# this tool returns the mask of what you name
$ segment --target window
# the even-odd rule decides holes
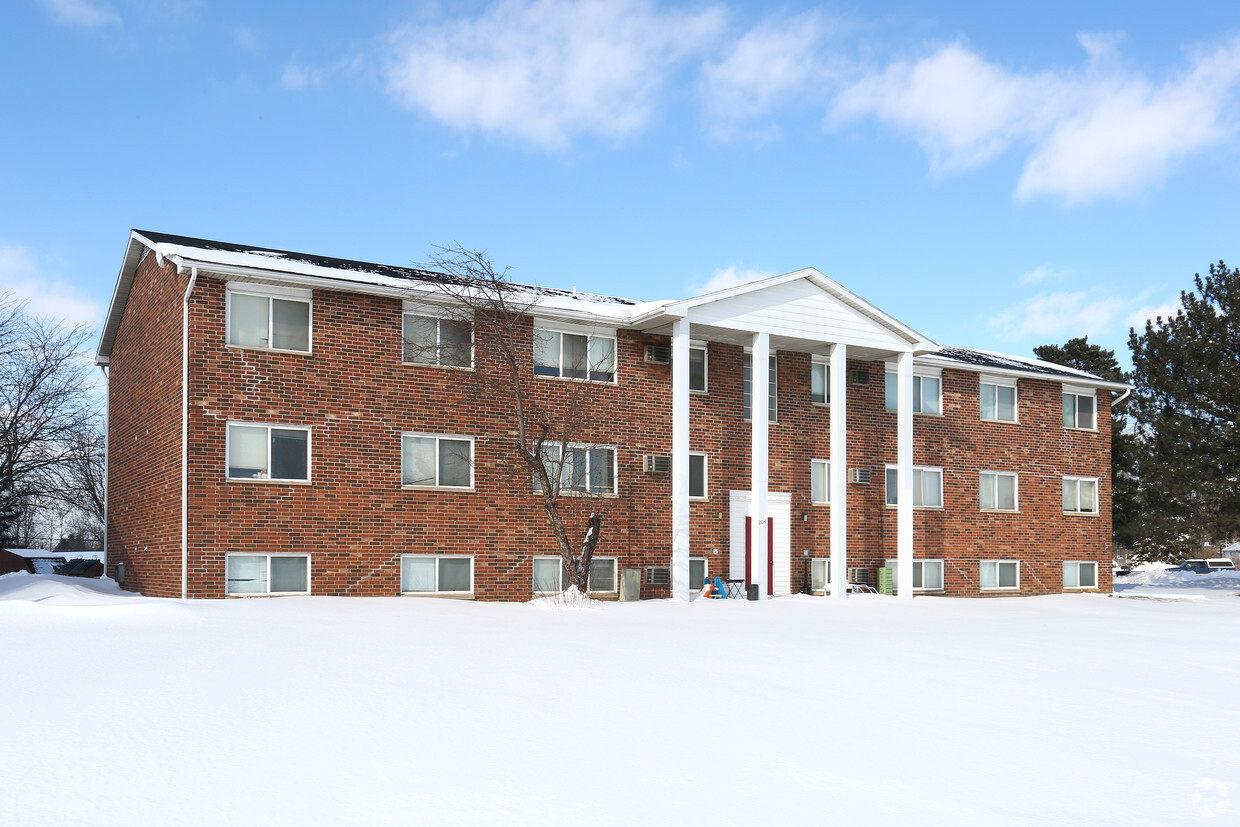
[[[830,461],[815,459],[811,461],[811,502],[815,504],[828,504],[830,500]]]
[[[1073,389],[1065,388],[1063,395],[1063,426],[1067,428],[1090,430],[1096,430],[1096,399],[1093,391],[1086,389]]]
[[[913,506],[919,508],[943,508],[943,473],[941,468],[914,466],[912,470],[914,497]],[[898,468],[889,464],[886,468],[886,505],[893,506],[898,505]]]
[[[406,434],[402,436],[401,449],[402,485],[412,487],[446,487],[473,488],[473,439],[466,437],[451,437],[421,434]]]
[[[309,556],[289,554],[231,554],[226,556],[226,595],[239,595],[309,594]]]
[[[689,454],[689,496],[693,499],[706,499],[708,495],[707,482],[707,454],[694,452]]]
[[[1019,561],[992,561],[980,561],[980,589],[1019,589]]]
[[[463,320],[443,319],[406,312],[403,316],[403,338],[402,361],[408,363],[467,368],[473,365],[473,329],[471,323]]]
[[[244,347],[309,352],[311,307],[310,292],[303,290],[281,290],[277,293],[267,291],[257,292],[243,292],[230,287],[227,292],[227,344]]]
[[[811,592],[825,592],[825,588],[831,581],[831,562],[829,558],[819,558],[811,560]]]
[[[563,565],[560,556],[543,556],[533,558],[533,591],[540,593],[558,593],[563,591],[562,583]]]
[[[240,479],[309,482],[309,452],[310,432],[309,428],[228,423],[226,434],[226,456],[227,478]]]
[[[473,558],[468,556],[404,555],[401,559],[401,592],[409,594],[468,594],[472,593],[473,573]]]
[[[913,412],[918,413],[939,415],[941,411],[940,398],[941,383],[939,377],[924,376],[915,374],[913,378]],[[898,374],[894,372],[885,372],[885,406],[886,410],[896,411],[898,407]]]
[[[617,592],[617,562],[616,558],[594,557],[591,561],[591,565],[588,580],[588,592]]]
[[[944,589],[944,560],[913,560],[913,591],[940,591]],[[895,572],[898,589],[898,559],[887,559],[885,564]]]
[[[616,339],[612,337],[534,329],[534,375],[606,382],[614,382],[616,365]]]
[[[614,448],[570,445],[560,468],[560,491],[594,494],[616,494],[616,453]],[[543,460],[550,476],[554,477],[555,469],[561,458],[562,446],[558,445],[543,446]],[[535,477],[534,492],[542,492],[540,481]]]
[[[1014,381],[1009,382],[1005,380],[992,380],[983,376],[980,383],[980,419],[985,420],[1011,422],[1017,422],[1017,411],[1016,398],[1017,389]]]
[[[982,471],[980,475],[979,493],[980,509],[984,511],[1017,511],[1017,475],[1013,473]]]
[[[707,350],[705,346],[689,346],[689,391],[704,393],[708,391],[707,367]]]
[[[691,588],[698,589],[703,586],[708,577],[708,562],[706,558],[690,558],[689,565],[689,584]]]
[[[811,363],[811,402],[815,404],[830,404],[830,365],[816,360]]]
[[[1063,510],[1067,513],[1098,513],[1097,486],[1096,478],[1063,477]]]
[[[1080,562],[1066,561],[1063,565],[1063,588],[1097,588],[1097,562]]]
[[[768,391],[768,417],[771,422],[777,421],[778,406],[777,393],[777,358],[773,353],[769,358]],[[746,352],[744,356],[743,381],[743,392],[744,420],[752,420],[752,353]]]

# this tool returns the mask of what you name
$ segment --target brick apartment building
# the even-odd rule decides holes
[[[515,338],[542,405],[560,405],[585,384],[593,395],[587,428],[571,446],[563,509],[571,537],[579,537],[592,508],[604,514],[603,535],[589,579],[595,595],[616,595],[622,569],[643,570],[642,595],[685,598],[707,577],[746,579],[766,594],[845,593],[840,578],[871,583],[879,566],[895,567],[899,595],[1027,595],[1111,588],[1109,417],[1113,397],[1129,387],[1036,360],[938,345],[809,268],[682,301],[645,302],[535,288]],[[478,390],[498,363],[455,302],[443,276],[423,271],[134,230],[129,241],[97,355],[108,374],[108,561],[125,586],[152,596],[317,595],[429,595],[518,600],[562,586],[557,552],[530,475],[516,460],[509,402]],[[751,382],[752,366],[766,363],[767,381]]]

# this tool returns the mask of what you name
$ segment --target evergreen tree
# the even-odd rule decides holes
[[[1126,430],[1124,411],[1113,409],[1111,421],[1112,529],[1114,545],[1127,549],[1134,545],[1137,495],[1136,440],[1134,434]],[[1088,342],[1087,337],[1076,337],[1061,345],[1041,345],[1033,349],[1036,356],[1042,360],[1078,369],[1115,382],[1129,381],[1116,359],[1114,351]]]
[[[1240,271],[1212,264],[1206,277],[1195,276],[1196,292],[1181,292],[1181,309],[1172,317],[1147,322],[1144,333],[1130,332],[1136,388],[1131,408],[1142,444],[1139,466],[1141,481],[1138,549],[1142,558],[1171,560],[1201,554],[1204,542],[1224,542],[1240,535],[1240,436],[1237,432],[1237,415],[1240,408]]]

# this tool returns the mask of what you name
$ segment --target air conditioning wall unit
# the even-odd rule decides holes
[[[869,369],[853,368],[848,371],[849,381],[851,385],[866,386],[870,385],[870,374]]]
[[[646,473],[670,473],[671,469],[671,456],[666,454],[647,454],[643,456],[643,468]]]
[[[847,579],[849,583],[856,584],[868,584],[870,580],[870,569],[866,567],[848,567],[847,572]]]
[[[644,580],[646,585],[659,586],[666,586],[671,584],[670,567],[648,566],[644,570]]]
[[[849,469],[848,479],[850,483],[859,484],[869,484],[871,481],[871,468],[853,468]]]
[[[663,345],[646,344],[645,347],[645,362],[652,364],[670,364],[671,358],[671,346]]]

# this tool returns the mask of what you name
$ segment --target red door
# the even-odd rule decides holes
[[[747,516],[745,520],[745,577],[746,583],[752,582],[752,545],[751,528],[752,518]],[[773,595],[773,519],[768,518],[767,547],[767,580],[768,596]]]

